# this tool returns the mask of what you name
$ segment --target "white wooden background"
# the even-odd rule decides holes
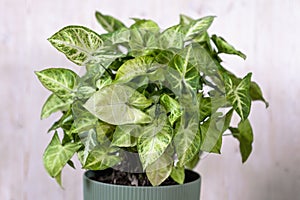
[[[49,45],[46,39],[63,26],[74,24],[85,25],[98,31],[102,31],[94,18],[94,10],[116,16],[128,23],[130,17],[138,17],[151,18],[159,22],[162,27],[177,23],[178,14],[182,13],[195,17],[211,14],[218,16],[209,32],[222,35],[229,41],[248,55],[246,62],[236,57],[228,56],[226,64],[233,71],[244,76],[249,70],[254,72],[253,79],[260,83],[267,98],[270,102],[270,108],[265,110],[263,103],[254,103],[251,118],[255,134],[254,151],[246,164],[241,164],[237,142],[229,137],[225,139],[222,156],[212,155],[201,161],[196,170],[202,174],[203,182],[201,196],[201,200],[300,200],[300,107],[298,102],[300,95],[300,0],[294,0],[105,0],[53,0],[49,1],[33,0],[0,0],[0,138],[0,200],[78,200],[82,199],[81,182],[82,171],[67,168],[63,173],[64,190],[60,189],[57,185],[46,173],[42,165],[42,154],[51,137],[45,133],[55,117],[43,121],[39,120],[41,106],[49,93],[41,87],[33,72],[51,66],[74,67],[68,60]]]

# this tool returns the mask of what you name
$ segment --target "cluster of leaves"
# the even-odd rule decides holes
[[[81,77],[71,70],[63,68],[49,68],[35,73],[43,85],[52,92],[42,109],[41,118],[43,119],[58,111],[62,111],[62,117],[48,130],[54,132],[53,137],[44,154],[44,164],[50,176],[55,178],[61,185],[61,171],[66,164],[74,166],[71,159],[76,152],[84,169],[101,170],[118,165],[126,161],[125,152],[137,153],[143,168],[152,184],[159,185],[170,176],[181,185],[184,181],[184,168],[194,168],[198,161],[201,152],[220,153],[224,131],[230,131],[235,138],[239,140],[242,159],[245,163],[252,149],[253,134],[248,118],[252,101],[259,100],[266,102],[258,85],[251,81],[251,72],[243,78],[238,78],[221,65],[220,53],[235,54],[245,59],[245,55],[230,45],[222,38],[215,35],[210,36],[207,31],[215,17],[209,16],[195,20],[181,14],[179,24],[162,31],[154,21],[134,18],[134,24],[127,28],[121,21],[112,17],[96,12],[96,19],[108,33],[100,35],[84,26],[69,26],[62,29],[49,38],[50,42],[56,49],[65,54],[68,59],[79,66],[85,66],[86,73]],[[232,127],[231,120],[234,112],[240,116],[240,121],[237,127]],[[58,129],[62,130],[63,139],[59,138]]]

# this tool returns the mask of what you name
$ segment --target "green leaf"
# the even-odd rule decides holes
[[[180,104],[176,100],[172,98],[168,95],[167,94],[163,94],[160,98],[160,102],[162,106],[163,105],[167,112],[170,113],[168,117],[171,124],[173,126],[174,123],[179,119],[182,114]]]
[[[146,173],[148,178],[150,182],[153,186],[157,186],[159,185],[169,177],[172,171],[173,161],[172,157],[166,152],[155,161],[146,168]]]
[[[157,33],[161,30],[160,29],[157,23],[151,20],[139,19],[135,19],[135,23],[129,28],[132,29],[139,29],[143,31],[148,31],[153,33]]]
[[[137,142],[136,137],[141,134],[141,127],[138,125],[118,125],[113,135],[113,139],[111,145],[111,146],[124,147],[132,147],[137,145]]]
[[[176,25],[165,30],[161,35],[159,39],[161,48],[164,49],[173,48],[182,49],[184,45],[184,32],[183,34],[181,25]]]
[[[95,15],[97,20],[105,30],[109,32],[113,32],[118,30],[122,28],[126,28],[126,26],[120,21],[113,17],[108,15],[104,15],[101,13],[97,11],[96,11]]]
[[[61,172],[55,177],[54,177],[56,181],[59,185],[62,189],[63,188],[62,185],[62,183]]]
[[[182,14],[180,14],[180,24],[183,25],[188,25],[192,22],[195,20],[190,17]]]
[[[51,94],[48,98],[43,106],[41,113],[41,119],[44,119],[48,117],[53,113],[57,112],[58,111],[67,111],[69,109],[71,102],[69,101],[65,102],[58,97],[54,94]]]
[[[166,112],[161,105],[156,105],[151,108],[149,112],[150,112],[150,116],[154,118],[153,122],[149,125],[142,128],[141,131],[143,133],[138,139],[138,143],[137,147],[140,158],[142,164],[144,169],[145,169],[150,165],[156,161],[164,152],[172,141],[173,133],[172,128],[168,122]]]
[[[92,87],[88,86],[79,86],[77,90],[76,95],[78,99],[87,99],[91,96],[96,92],[96,89]]]
[[[44,153],[43,158],[44,165],[47,171],[51,177],[57,177],[63,168],[67,163],[73,156],[76,151],[82,146],[76,143],[68,143],[62,146],[59,139],[57,132],[56,131],[50,143],[46,149]]]
[[[85,27],[79,26],[67,26],[56,33],[48,39],[53,46],[58,50],[66,55],[67,58],[79,66],[83,66],[90,62],[95,60],[94,54],[103,47],[103,42],[101,38],[98,34],[91,30]]]
[[[111,141],[113,136],[113,134],[115,130],[115,126],[101,121],[97,123],[96,128],[97,136],[97,140],[102,144],[106,143],[108,140]]]
[[[97,135],[95,130],[93,129],[88,130],[90,131],[86,131],[79,134],[80,139],[83,145],[84,145],[83,156],[82,160],[83,166],[86,162],[87,158],[88,157],[90,152],[94,149],[95,149],[95,147],[99,145],[99,143],[97,139]]]
[[[200,155],[202,152],[201,151],[197,154],[195,154],[194,158],[193,158],[188,162],[185,164],[185,167],[192,170],[193,169],[196,167],[200,159]]]
[[[239,115],[243,121],[246,120],[250,112],[251,104],[251,98],[249,92],[249,90],[251,82],[251,73],[250,73],[244,77],[241,82],[237,85],[234,84],[233,81],[228,75],[224,74],[224,80],[226,92],[226,97],[227,99],[231,104]]]
[[[202,93],[201,96],[199,93],[198,97],[199,101],[199,116],[200,114],[199,121],[201,122],[205,120],[205,119],[211,115],[212,111],[212,101],[210,97],[202,97]]]
[[[212,39],[218,50],[218,53],[222,53],[231,54],[237,55],[244,59],[246,59],[246,55],[242,53],[243,52],[237,50],[224,39],[221,37],[214,35],[212,35],[211,39]]]
[[[185,179],[185,171],[184,167],[176,167],[178,166],[172,168],[172,170],[171,175],[170,175],[172,179],[176,182],[180,184],[183,184]]]
[[[255,101],[255,100],[259,100],[264,102],[267,108],[269,105],[269,104],[265,99],[263,96],[262,92],[260,88],[256,82],[251,82],[250,89],[250,93],[251,99]]]
[[[116,82],[125,82],[129,81],[134,78],[142,75],[146,75],[154,71],[160,67],[160,65],[155,62],[154,63],[154,58],[149,56],[142,56],[127,61],[119,68],[116,74],[116,79],[115,77]]]
[[[63,113],[63,114],[59,120],[54,123],[48,131],[49,132],[55,130],[59,128],[62,128],[63,130],[68,132],[71,128],[73,124],[74,118],[73,120],[73,116],[70,108],[67,112]]]
[[[123,85],[109,85],[98,91],[84,104],[85,108],[94,115],[103,121],[114,125],[133,124],[133,123],[138,124],[149,123],[152,121],[151,117],[147,115],[143,112],[135,107],[142,108],[146,108],[151,105],[152,101],[147,99],[147,98],[133,89],[127,86]]]
[[[244,163],[248,158],[252,151],[253,135],[253,133],[251,125],[248,119],[240,122],[237,129],[231,129],[234,137],[239,140],[240,144],[240,150],[242,158],[242,162]]]
[[[179,161],[178,165],[183,166],[187,163],[194,158],[195,155],[199,153],[201,141],[199,129],[199,125],[198,118],[196,114],[190,111],[183,111],[183,113],[181,117],[181,121],[177,128],[177,132],[175,133],[174,140],[174,144]]]
[[[121,161],[120,157],[116,155],[116,152],[120,149],[112,147],[108,147],[104,145],[102,145],[95,148],[95,149],[91,151],[88,157],[84,166],[83,167],[84,169],[95,170],[103,170],[114,166],[120,162]]]
[[[195,20],[191,22],[187,25],[183,27],[183,29],[185,32],[185,41],[190,40],[197,36],[201,35],[205,33],[212,23],[215,17],[213,16],[207,16],[200,19],[196,20]]]
[[[64,101],[68,101],[72,99],[74,96],[74,89],[76,88],[77,84],[78,75],[72,71],[68,69],[60,68],[49,68],[39,72],[35,72],[38,78],[45,88],[46,88],[54,93],[58,97]]]

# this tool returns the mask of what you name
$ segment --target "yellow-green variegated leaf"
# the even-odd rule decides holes
[[[48,117],[53,113],[57,112],[58,111],[66,111],[68,110],[71,103],[71,101],[66,101],[66,102],[62,100],[54,94],[51,94],[46,101],[42,108],[41,115],[41,119],[44,119]]]
[[[161,48],[164,49],[173,48],[182,49],[184,45],[184,32],[183,34],[181,25],[176,25],[165,30],[161,35],[159,39]]]
[[[144,108],[149,107],[152,103],[152,101],[147,99],[146,97],[135,90],[134,89],[124,85],[110,85],[103,88],[94,94],[83,106],[91,113],[103,121],[113,125],[134,124],[138,124],[149,123],[153,120],[151,117],[135,107]]]
[[[53,46],[58,50],[66,55],[67,58],[76,64],[80,66],[84,66],[89,62],[95,60],[94,56],[97,52],[102,46],[103,42],[101,38],[98,34],[91,30],[85,27],[79,26],[67,26],[56,33],[48,39]]]
[[[111,145],[111,146],[124,147],[131,147],[136,146],[137,142],[137,141],[136,137],[141,134],[141,126],[137,125],[118,125],[113,135],[113,139]]]
[[[97,20],[105,30],[109,32],[113,32],[118,30],[122,28],[126,28],[126,27],[122,22],[117,19],[113,17],[108,15],[104,15],[101,13],[97,11],[96,11],[95,15]]]
[[[60,68],[50,68],[37,72],[35,72],[38,78],[45,88],[46,88],[51,91],[58,97],[64,101],[69,101],[73,98],[75,89],[77,85],[78,75],[72,71],[68,69]]]
[[[207,16],[200,19],[196,20],[195,20],[189,23],[188,25],[182,27],[185,32],[185,41],[193,39],[196,36],[201,35],[205,33],[212,23],[214,19],[214,16]]]
[[[173,126],[174,123],[179,119],[182,114],[181,108],[179,102],[174,99],[168,95],[167,94],[163,94],[160,98],[160,102],[164,107],[168,113],[170,113],[168,117],[171,124]]]
[[[44,165],[47,171],[51,177],[57,177],[63,168],[67,163],[73,156],[76,151],[82,146],[77,143],[67,143],[64,145],[61,144],[58,135],[56,131],[50,143],[46,149],[44,153],[43,158]]]
[[[195,155],[199,153],[200,149],[200,145],[201,141],[200,136],[199,125],[198,116],[194,113],[190,111],[184,111],[181,117],[181,121],[179,125],[177,126],[177,130],[174,137],[174,144],[179,161],[178,166],[183,166],[187,163],[194,158]]]
[[[183,25],[187,25],[191,23],[191,22],[195,20],[190,17],[182,14],[180,14],[180,24]]]
[[[251,104],[251,97],[249,91],[250,86],[251,82],[251,73],[248,73],[242,80],[238,85],[235,85],[232,79],[228,75],[224,74],[224,78],[226,93],[226,97],[227,99],[231,104],[242,120],[246,120],[250,112]]]
[[[104,122],[103,121],[99,121],[96,126],[97,138],[98,141],[102,144],[106,143],[107,141],[111,141],[113,136],[113,134],[115,130],[115,126]]]
[[[103,170],[114,166],[120,162],[121,161],[120,157],[116,155],[116,153],[119,149],[114,147],[110,147],[103,145],[99,146],[98,145],[95,149],[90,152],[84,166],[83,167],[84,169],[97,170]]]
[[[237,55],[244,59],[246,59],[246,55],[242,53],[243,52],[237,50],[224,39],[221,37],[215,35],[211,35],[213,36],[211,37],[218,50],[218,53],[222,53],[231,54]]]
[[[170,175],[173,180],[180,184],[183,184],[185,179],[185,171],[184,167],[174,166],[172,169],[171,175]]]
[[[162,106],[158,105],[152,107],[149,112],[150,116],[153,116],[154,120],[151,124],[142,128],[141,131],[143,133],[138,139],[138,143],[137,147],[140,158],[142,164],[144,169],[145,169],[150,165],[156,161],[164,152],[172,141],[173,134],[173,130],[167,119],[166,111],[164,110]]]
[[[170,175],[172,171],[173,162],[173,158],[167,153],[169,152],[165,152],[164,154],[160,156],[157,160],[148,166],[147,166],[146,170],[146,174],[150,182],[153,186],[157,186],[164,182]]]
[[[118,82],[125,82],[129,81],[134,78],[138,76],[145,75],[154,71],[159,68],[160,65],[154,62],[154,58],[149,56],[142,56],[127,61],[120,67],[116,74],[116,76],[115,80]]]

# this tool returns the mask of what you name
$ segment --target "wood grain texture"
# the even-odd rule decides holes
[[[300,60],[300,25],[300,1],[296,0],[238,0],[209,0],[147,0],[143,1],[133,0],[92,0],[82,1],[78,0],[66,1],[55,0],[49,1],[25,0],[1,0],[0,9],[0,98],[0,130],[0,200],[32,200],[36,199],[75,200],[82,199],[81,171],[80,166],[76,163],[79,169],[75,171],[67,167],[63,175],[65,190],[61,190],[57,184],[47,175],[42,164],[42,154],[51,137],[46,131],[55,117],[40,122],[39,116],[42,105],[49,93],[43,89],[33,72],[51,66],[76,67],[49,45],[46,39],[64,26],[73,24],[84,25],[101,33],[102,29],[97,25],[94,15],[95,10],[115,16],[129,23],[129,17],[153,18],[163,27],[177,23],[179,14],[183,13],[195,17],[211,14],[218,16],[209,32],[221,35],[248,55],[246,62],[236,57],[226,56],[226,66],[241,75],[245,75],[249,71],[253,71],[253,79],[259,82],[270,104],[270,108],[265,111],[263,103],[255,103],[252,110],[251,118],[255,135],[254,150],[246,164],[242,165],[238,149],[238,143],[232,138],[225,138],[221,156],[213,155],[205,157],[195,169],[202,174],[203,179],[201,200],[232,200],[299,199],[300,193],[300,144],[299,128],[300,108],[298,101],[300,94],[299,64]],[[77,66],[77,72],[83,71]]]

